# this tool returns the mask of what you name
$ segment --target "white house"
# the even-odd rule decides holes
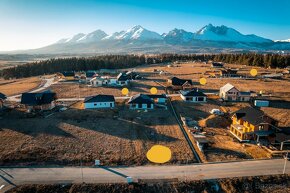
[[[99,87],[103,85],[104,81],[104,79],[100,77],[95,77],[90,80],[90,84],[94,87]]]
[[[100,95],[93,96],[85,98],[84,103],[85,110],[86,109],[90,109],[105,108],[114,108],[115,106],[115,100],[114,96],[110,95]]]
[[[154,109],[154,103],[152,99],[147,95],[143,94],[138,94],[133,96],[129,99],[128,103],[130,107],[128,108],[133,109]]]
[[[191,102],[195,102],[199,103],[202,102],[206,102],[207,100],[207,96],[202,92],[198,91],[198,89],[194,89],[192,90],[184,90],[180,91],[180,95],[183,101]]]
[[[227,84],[220,88],[220,90],[219,94],[220,98],[221,98],[226,101],[249,101],[251,97],[251,92],[242,92],[240,91],[234,86],[229,83],[227,83]]]

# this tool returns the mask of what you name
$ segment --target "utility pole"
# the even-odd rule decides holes
[[[80,161],[81,165],[81,171],[82,179],[82,183],[84,183],[83,172],[82,159],[82,157]]]
[[[285,174],[286,170],[286,166],[288,159],[288,152],[287,150],[286,157],[284,157],[285,161],[284,164],[283,174]]]

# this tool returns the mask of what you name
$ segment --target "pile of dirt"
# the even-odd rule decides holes
[[[206,127],[219,128],[225,128],[229,126],[231,122],[227,119],[225,117],[213,115],[211,115],[206,118],[199,121],[199,125],[202,127]]]
[[[147,184],[143,183],[121,184],[82,184],[50,185],[24,185],[18,186],[8,191],[7,193],[35,193],[33,192],[42,193],[99,193],[104,192],[117,193],[143,193],[147,192],[170,193],[179,193],[198,193],[202,192],[207,193],[224,192],[228,193],[249,192],[289,192],[290,188],[287,182],[289,179],[289,175],[276,175],[274,176],[246,177],[242,178],[234,178],[211,180],[205,180],[185,182],[171,183],[153,183]]]

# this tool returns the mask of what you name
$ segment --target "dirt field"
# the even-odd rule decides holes
[[[37,87],[41,84],[41,79],[37,77],[30,77],[32,78],[27,78],[10,80],[6,80],[0,79],[0,92],[4,93],[5,95],[9,96],[26,92]]]
[[[206,103],[201,104],[189,103],[185,103],[180,100],[174,100],[173,103],[178,113],[179,114],[184,117],[189,117],[199,122],[199,124],[203,129],[206,134],[207,138],[210,142],[210,146],[202,152],[199,152],[203,161],[205,162],[228,161],[235,160],[259,158],[269,158],[270,156],[265,149],[263,149],[253,144],[248,144],[244,145],[234,140],[227,128],[231,124],[230,119],[219,116],[212,115],[208,112],[214,108],[221,108],[214,100],[210,100]],[[235,110],[247,105],[246,103],[238,103],[233,106],[226,107],[229,111],[233,112]],[[193,136],[188,132],[192,141],[194,142]]]
[[[146,153],[154,144],[161,144],[167,146],[172,150],[173,156],[169,163],[189,163],[196,162],[174,118],[168,110],[156,110],[149,113],[128,110],[127,107],[122,106],[117,110],[81,110],[73,109],[62,112],[58,112],[47,118],[26,118],[22,113],[13,111],[6,114],[0,121],[0,165],[26,164],[58,164],[79,165],[82,158],[84,164],[92,165],[95,159],[100,159],[103,164],[108,165],[139,165],[150,164],[146,157]]]
[[[288,79],[284,80],[275,80],[271,79],[263,80],[250,80],[231,78],[209,78],[203,75],[206,71],[211,70],[219,70],[210,67],[210,64],[192,63],[186,63],[184,64],[179,64],[179,67],[171,67],[169,68],[165,65],[154,65],[149,67],[137,69],[142,72],[151,74],[151,77],[158,80],[158,79],[163,81],[170,77],[175,76],[180,77],[178,78],[192,79],[200,89],[214,92],[220,90],[218,89],[227,83],[232,84],[242,91],[248,91],[250,90],[258,92],[263,91],[263,93],[271,93],[278,96],[284,96],[290,100],[290,89],[284,89],[290,87],[290,82]],[[225,67],[239,68],[238,73],[250,75],[249,73],[252,67],[248,66],[236,65],[226,64]],[[267,69],[255,67],[258,71],[258,73],[270,72],[273,73],[277,72],[281,72],[282,70],[271,69]],[[207,85],[199,85],[199,80],[202,76],[207,78]],[[167,73],[160,75],[157,73],[153,73],[154,69],[161,70]]]
[[[195,192],[214,193],[220,192],[229,193],[254,192],[277,193],[284,193],[290,191],[289,184],[289,175],[277,175],[273,176],[266,176],[250,177],[238,178],[211,180],[190,181],[174,183],[154,183],[146,184],[142,183],[124,184],[77,184],[55,185],[25,185],[19,186],[7,192],[8,193],[32,193],[36,192],[41,193],[47,193],[48,191],[52,193],[79,193],[77,192],[96,193],[108,192],[115,193],[143,193],[148,192],[171,193],[191,193]]]
[[[121,92],[122,88],[123,87],[90,87],[80,84],[80,85],[76,82],[60,82],[57,84],[52,85],[49,89],[57,93],[58,98],[65,98],[84,97],[100,94],[110,94],[116,96],[123,96]],[[158,94],[164,93],[164,88],[159,85],[153,81],[151,80],[140,80],[132,82],[130,86],[128,86],[130,96],[140,93],[145,93],[150,94],[150,89],[155,86],[158,90]]]

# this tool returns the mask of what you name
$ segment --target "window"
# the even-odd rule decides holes
[[[97,103],[94,103],[94,106],[97,106]]]

